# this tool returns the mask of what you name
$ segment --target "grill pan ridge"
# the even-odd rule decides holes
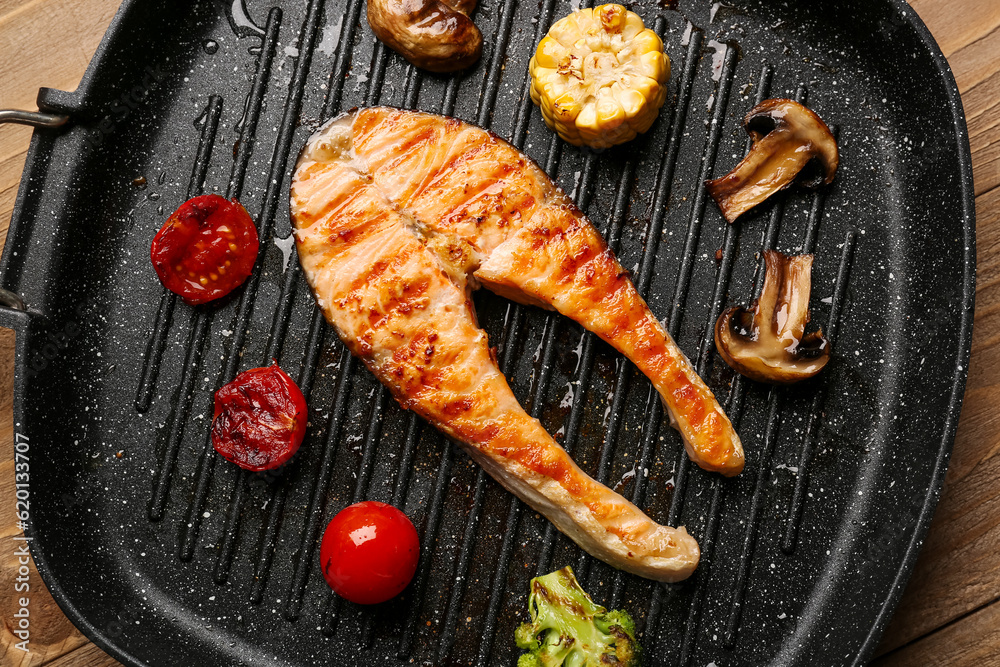
[[[964,116],[951,72],[925,27],[903,1],[681,3],[675,10],[644,1],[631,6],[663,38],[673,69],[667,105],[649,134],[601,154],[566,145],[548,131],[528,98],[527,60],[549,24],[572,9],[568,2],[491,0],[473,14],[484,35],[484,56],[473,69],[448,78],[419,71],[375,40],[362,16],[363,0],[148,2],[123,4],[76,93],[42,89],[38,108],[72,117],[64,128],[35,131],[0,268],[0,286],[23,296],[27,312],[0,306],[0,324],[16,329],[15,432],[30,445],[33,555],[58,604],[89,637],[126,665],[514,664],[513,628],[524,619],[529,578],[569,563],[598,602],[630,611],[637,619],[648,665],[862,664],[870,658],[909,574],[937,500],[959,414],[969,358],[975,281],[973,182]],[[588,472],[634,501],[656,520],[685,525],[700,542],[704,558],[690,581],[665,586],[623,574],[588,556],[486,476],[460,450],[399,405],[343,347],[317,310],[297,264],[287,216],[287,186],[297,149],[322,121],[352,106],[385,104],[453,115],[488,127],[534,158],[585,210],[729,413],[748,451],[745,473],[730,481],[692,467],[647,380],[605,344],[564,318],[477,292],[476,309],[517,396]],[[712,326],[723,307],[752,301],[762,283],[760,251],[815,252],[813,316],[834,343],[834,358],[820,378],[793,388],[768,389],[734,375],[714,353]],[[834,186],[817,194],[790,192],[727,226],[701,184],[733,166],[750,146],[739,121],[755,101],[791,96],[814,107],[838,131],[843,165]],[[181,201],[202,191],[238,196],[259,224],[263,250],[252,279],[223,304],[192,309],[163,290],[148,262],[148,245],[159,224]],[[299,382],[311,405],[308,437],[298,457],[279,475],[252,475],[217,460],[207,436],[213,391],[237,373],[274,358]],[[371,609],[343,602],[322,582],[316,554],[322,526],[338,509],[364,498],[394,503],[415,519],[423,549],[415,583],[398,599]]]

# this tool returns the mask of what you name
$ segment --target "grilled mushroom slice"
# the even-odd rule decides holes
[[[762,293],[750,310],[737,306],[726,310],[716,322],[715,339],[718,351],[727,364],[743,375],[758,381],[775,384],[791,384],[814,376],[824,368],[830,357],[831,347],[820,331],[804,334],[805,325],[810,321],[809,304],[813,254],[787,256],[769,249],[764,254],[766,272]]]
[[[446,73],[467,68],[480,58],[482,47],[482,35],[470,17],[476,5],[476,0],[368,0],[367,7],[368,22],[378,38],[416,66],[435,72]]]
[[[706,186],[728,222],[732,223],[741,215],[794,182],[807,189],[814,189],[833,182],[839,162],[839,153],[835,137],[821,118],[812,110],[793,100],[785,99],[770,99],[762,102],[752,109],[744,119],[744,128],[754,141],[751,151],[731,172],[717,179],[706,181]]]

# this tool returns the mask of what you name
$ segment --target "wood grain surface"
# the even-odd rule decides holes
[[[910,584],[884,639],[876,663],[881,666],[946,665],[951,666],[1000,665],[1000,409],[1000,249],[1000,0],[909,0],[934,35],[951,64],[963,96],[972,149],[977,199],[978,284],[972,358],[965,403],[942,499]],[[116,10],[119,0],[0,0],[0,108],[32,109],[40,85],[73,91]],[[33,568],[29,564],[31,638],[27,654],[15,647],[12,624],[18,596],[13,594],[20,565],[14,513],[14,476],[12,419],[13,333],[0,329],[0,665],[13,666],[101,667],[119,664],[83,637],[61,613]],[[4,125],[0,130],[0,239],[5,237],[30,136],[30,129]]]

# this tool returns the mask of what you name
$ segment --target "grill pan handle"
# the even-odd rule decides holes
[[[0,110],[0,124],[10,123],[27,125],[38,128],[54,128],[62,126],[69,120],[69,116],[65,115],[50,114],[41,112],[32,112],[20,110]]]
[[[0,111],[0,125],[9,123],[26,125],[38,128],[55,128],[64,125],[69,119],[69,115],[63,115],[9,109]],[[8,290],[0,288],[0,306],[22,311],[26,310],[26,306],[20,295]]]

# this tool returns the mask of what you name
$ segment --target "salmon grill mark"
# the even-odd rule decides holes
[[[387,215],[383,213],[374,215],[362,216],[352,210],[335,216],[336,227],[328,226],[330,234],[328,238],[333,246],[352,246],[380,232],[387,221]]]
[[[371,356],[373,349],[371,344],[372,340],[370,333],[366,333],[357,338],[356,341],[350,341],[355,343],[356,351],[352,348],[352,351],[360,357],[366,359]]]
[[[400,268],[409,260],[416,249],[413,244],[408,244],[387,259],[378,259],[372,263],[368,271],[358,276],[350,285],[349,293],[364,293],[370,286],[375,284],[387,273],[394,274],[398,273]]]
[[[416,281],[405,283],[401,290],[395,289],[396,285],[388,284],[388,289],[383,291],[381,301],[377,307],[370,310],[369,315],[369,324],[371,329],[375,330],[388,327],[396,319],[405,319],[412,311],[425,309],[431,303],[427,297],[430,284],[430,278],[424,277]],[[387,281],[392,281],[390,276]]]
[[[468,397],[464,397],[464,398],[446,403],[442,410],[446,415],[455,416],[469,412],[474,406],[474,401]]]
[[[372,211],[369,202],[370,193],[364,191],[368,188],[359,188],[360,192],[356,192],[347,197],[343,198],[337,206],[324,210],[323,214],[316,218],[316,223],[326,234],[335,235],[344,230],[367,230],[376,231],[384,225],[388,216],[388,212],[383,210]],[[354,242],[359,240],[356,236]]]
[[[517,208],[516,213],[519,215],[530,211],[534,209],[537,201],[536,197],[528,193],[523,193],[521,199],[517,201]]]
[[[699,394],[697,388],[689,384],[682,386],[678,386],[671,392],[677,402],[683,408],[685,416],[691,425],[697,428],[704,420],[705,410],[704,402]],[[682,373],[677,370],[674,375],[675,378]]]
[[[436,146],[436,150],[441,147],[446,146],[445,139],[431,128],[428,132],[428,136],[419,141],[383,166],[378,171],[378,175],[388,175],[397,174],[402,171],[408,173],[412,173],[422,167],[421,160],[425,158],[418,149],[423,146]],[[421,186],[410,196],[415,197],[423,190]]]
[[[350,243],[355,235],[356,228],[350,228],[337,231],[331,238],[332,241],[338,241],[344,243]]]
[[[405,377],[416,378],[421,378],[428,384],[432,384],[429,377],[420,371],[427,362],[426,357],[421,358],[420,349],[427,350],[429,338],[426,332],[416,332],[407,340],[394,349],[389,359],[384,362],[380,368],[372,369],[379,378],[384,374],[388,374],[400,379]]]
[[[450,161],[441,166],[437,176],[441,180],[455,178],[461,179],[462,175],[468,173],[468,163],[476,159],[485,153],[488,147],[486,143],[482,141],[465,146],[465,149],[453,156]],[[434,183],[438,184],[439,180]]]
[[[419,147],[430,144],[434,140],[440,138],[434,127],[428,125],[417,133],[413,135],[405,142],[401,145],[401,152],[405,154],[409,154]]]
[[[327,220],[336,222],[336,214],[343,209],[359,196],[356,192],[347,192],[338,197],[329,199],[322,208],[315,212],[304,211],[301,215],[302,226],[310,226],[320,221]]]

